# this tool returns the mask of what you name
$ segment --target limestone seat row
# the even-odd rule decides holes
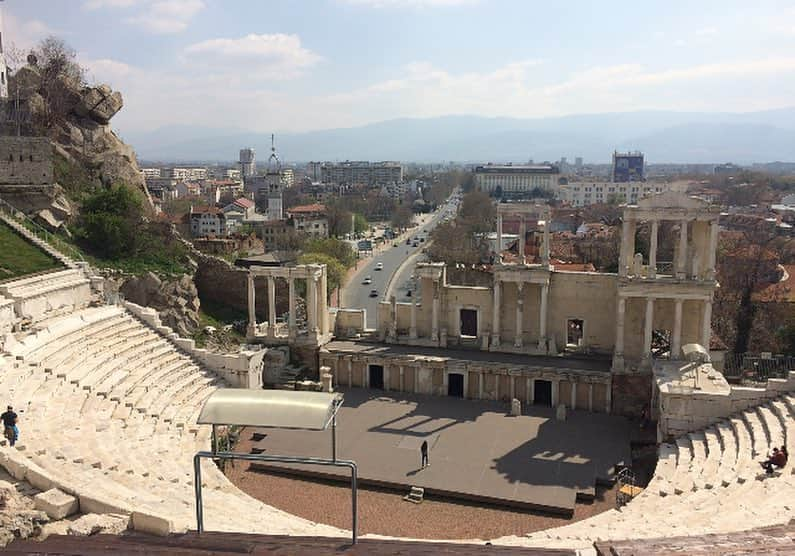
[[[786,445],[790,453],[795,445],[795,394],[784,394],[779,398],[737,414],[702,431],[691,433],[659,446],[659,457],[655,474],[644,491],[620,510],[612,510],[573,524],[531,534],[525,537],[508,537],[494,542],[554,548],[588,548],[596,541],[700,535],[748,530],[752,528],[785,524],[795,516],[795,477],[792,459],[787,467],[770,475],[766,475],[759,464],[775,447]]]
[[[91,299],[90,279],[86,278],[82,269],[69,268],[65,270],[45,273],[0,284],[0,294],[13,301],[15,314],[19,318],[30,320],[35,322],[54,315],[68,313],[78,308],[88,305]]]
[[[158,533],[195,527],[195,514],[192,457],[197,451],[210,449],[210,427],[195,424],[202,403],[224,382],[120,307],[90,308],[44,322],[0,361],[0,391],[7,392],[19,415],[22,434],[15,448],[0,447],[0,461],[13,475],[47,491],[54,486],[78,498],[81,512],[120,513],[129,515],[134,528]],[[204,507],[207,528],[214,530],[343,536],[347,533],[332,527],[316,524],[274,509],[242,493],[227,480],[214,464],[203,461]]]

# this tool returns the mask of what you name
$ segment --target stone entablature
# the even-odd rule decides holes
[[[383,390],[388,391],[433,395],[450,395],[450,374],[462,375],[462,398],[510,402],[515,398],[526,404],[543,403],[535,399],[536,381],[548,381],[550,388],[550,398],[542,401],[548,406],[564,405],[568,408],[610,413],[611,404],[611,374],[608,370],[609,361],[605,362],[603,370],[588,370],[581,360],[571,360],[567,366],[556,361],[556,366],[550,366],[548,357],[519,363],[506,361],[481,361],[466,359],[463,353],[447,354],[441,349],[436,356],[414,351],[409,348],[398,348],[401,353],[384,346],[335,341],[322,348],[319,356],[320,365],[329,367],[334,378],[334,384],[344,387],[372,388],[370,365],[382,368]]]

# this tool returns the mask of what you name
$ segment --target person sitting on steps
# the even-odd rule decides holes
[[[774,466],[778,468],[782,468],[786,465],[788,458],[788,454],[785,446],[782,446],[780,450],[774,447],[773,451],[766,461],[759,463],[765,470],[768,475],[774,474]]]

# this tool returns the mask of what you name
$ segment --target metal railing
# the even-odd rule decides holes
[[[214,452],[200,451],[193,457],[194,473],[195,502],[198,533],[204,533],[204,522],[202,496],[201,459],[226,460],[240,460],[252,462],[263,462],[319,465],[323,466],[346,467],[351,470],[351,497],[352,525],[351,530],[352,544],[356,545],[357,539],[358,507],[357,502],[357,465],[354,461],[336,459],[336,453],[334,459],[256,454],[250,454],[230,452]]]
[[[765,382],[771,378],[786,378],[788,373],[795,370],[795,357],[782,355],[743,353],[726,353],[724,361],[723,375],[727,380],[741,382]]]
[[[81,262],[84,260],[82,254],[73,246],[66,242],[56,235],[50,232],[5,200],[0,197],[0,213],[12,222],[25,229],[28,233],[46,243],[54,250],[71,259],[76,262]]]

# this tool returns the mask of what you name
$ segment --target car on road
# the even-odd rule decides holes
[[[378,296],[378,292],[376,289],[372,289],[369,294],[369,297],[376,297]]]
[[[383,269],[383,264],[382,262],[378,262],[375,266],[375,270],[378,271],[384,270]]]
[[[368,275],[368,276],[365,277],[362,283],[366,285],[368,285],[372,284],[372,277]]]

